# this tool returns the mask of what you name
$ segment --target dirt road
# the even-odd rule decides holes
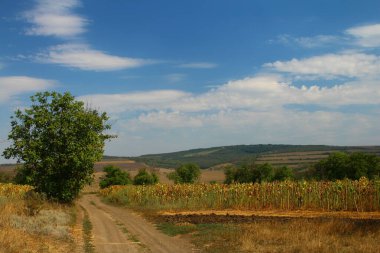
[[[107,205],[101,202],[97,196],[92,194],[87,194],[80,199],[79,204],[88,212],[89,218],[92,224],[93,242],[97,253],[147,252],[158,253],[187,253],[196,252],[191,244],[185,240],[177,237],[171,237],[164,234],[157,230],[154,225],[148,222],[139,215],[129,210],[124,208]]]

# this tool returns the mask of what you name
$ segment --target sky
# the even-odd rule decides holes
[[[77,99],[98,110],[108,112],[113,133],[119,136],[106,144],[106,155],[130,156],[216,146],[244,144],[312,144],[343,145],[380,145],[380,0],[309,0],[284,1],[280,0],[193,0],[189,1],[167,0],[154,1],[140,0],[1,0],[0,9],[0,153],[11,143],[6,138],[10,130],[10,117],[16,109],[29,107],[31,94],[42,91],[71,92]]]

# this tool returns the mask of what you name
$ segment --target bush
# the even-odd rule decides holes
[[[283,167],[277,168],[274,171],[274,175],[273,180],[275,181],[279,181],[290,180],[294,178],[293,170],[290,168],[286,166],[281,166]]]
[[[138,173],[134,178],[133,183],[135,185],[152,185],[158,183],[159,180],[157,175],[154,172],[150,173],[145,170],[147,169],[140,169]]]
[[[0,183],[12,183],[14,180],[14,176],[13,176],[9,173],[4,172],[0,172]]]
[[[179,167],[173,172],[168,174],[169,179],[174,181],[174,183],[195,183],[199,178],[201,173],[200,170],[199,166],[195,164],[190,163],[188,164],[184,164]]]
[[[105,176],[101,178],[99,185],[102,189],[112,185],[124,185],[131,184],[132,182],[129,172],[121,171],[121,169],[112,165],[108,165],[103,168],[103,171],[107,173],[106,174]]]

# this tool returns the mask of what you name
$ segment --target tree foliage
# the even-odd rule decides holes
[[[24,165],[18,171],[17,179],[19,183],[26,183],[34,186],[37,192],[45,193],[49,198],[58,200],[62,202],[70,202],[77,197],[84,185],[92,181],[94,163],[102,158],[105,141],[113,137],[103,132],[111,128],[107,122],[108,118],[106,114],[85,107],[83,102],[78,101],[69,93],[46,92],[38,93],[31,97],[32,105],[24,110],[17,110],[11,118],[11,131],[8,138],[13,143],[2,153],[6,159],[15,158]]]
[[[173,172],[167,175],[169,179],[174,181],[174,183],[195,183],[199,178],[201,173],[198,165],[190,163],[186,164],[184,164],[179,167]]]
[[[330,180],[347,178],[352,179],[358,179],[364,176],[370,179],[372,179],[376,177],[380,177],[380,158],[374,154],[370,154],[359,152],[351,153],[351,154],[340,152],[329,154],[328,158],[322,160],[315,165],[315,169],[318,179],[326,179]]]
[[[124,185],[131,184],[132,182],[129,172],[123,171],[119,168],[112,165],[108,165],[103,168],[103,171],[106,173],[105,176],[101,177],[99,184],[100,188],[105,188],[112,185]]]
[[[157,184],[159,180],[159,179],[156,173],[152,172],[150,173],[145,169],[140,169],[138,173],[134,178],[133,183],[135,185],[150,185]]]
[[[230,166],[225,169],[225,184],[238,183],[256,183],[276,181],[282,181],[288,179],[293,179],[293,171],[289,168],[285,166],[279,168],[275,168],[270,164],[268,163],[257,165],[253,162],[247,163],[239,167]]]

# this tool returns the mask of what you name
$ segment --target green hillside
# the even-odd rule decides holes
[[[364,147],[335,146],[315,145],[273,145],[269,144],[265,145],[243,145],[216,147],[176,152],[170,153],[146,155],[135,157],[130,157],[129,159],[145,163],[150,166],[174,168],[184,163],[195,163],[204,168],[208,168],[217,165],[227,163],[232,163],[236,164],[249,159],[254,159],[263,162],[270,162],[276,160],[274,163],[278,165],[290,165],[295,168],[301,164],[307,164],[315,162],[334,151],[345,151],[349,152],[358,151],[375,153],[380,154],[380,146]]]

